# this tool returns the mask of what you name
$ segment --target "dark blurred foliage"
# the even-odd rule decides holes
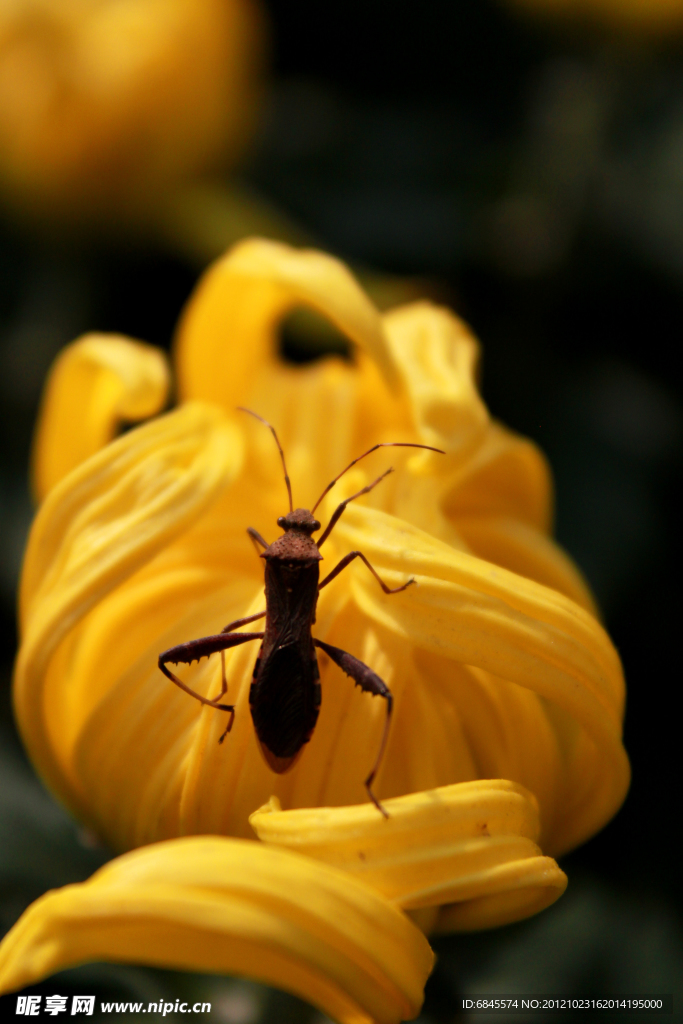
[[[472,324],[483,345],[483,390],[493,414],[541,444],[553,466],[557,487],[557,536],[587,574],[624,662],[629,689],[626,742],[633,763],[633,785],[623,810],[601,834],[562,862],[571,880],[567,896],[539,918],[492,933],[438,940],[439,965],[428,987],[424,1021],[455,1021],[458,996],[466,992],[681,992],[683,888],[675,820],[679,799],[680,582],[680,527],[683,396],[679,351],[683,310],[683,39],[651,45],[564,33],[517,19],[492,0],[428,0],[424,2],[269,0],[274,27],[275,79],[267,116],[243,180],[282,207],[330,251],[377,269],[423,277]],[[8,691],[14,640],[13,595],[30,509],[26,480],[30,433],[44,373],[59,347],[86,329],[117,330],[165,346],[197,273],[179,257],[135,243],[97,241],[79,245],[36,239],[7,224],[0,226],[0,484],[0,583],[3,696],[2,727],[9,768],[18,779],[0,823],[14,849],[2,878],[6,925],[43,888],[87,876],[105,855],[91,849],[29,778],[12,731]],[[215,997],[219,1019],[236,1022],[320,1019],[291,998],[226,982]],[[180,991],[177,975],[106,968],[92,980],[103,992]],[[46,870],[34,851],[48,834],[55,851]],[[62,988],[82,984],[67,971]]]

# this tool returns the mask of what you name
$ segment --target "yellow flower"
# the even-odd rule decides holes
[[[257,0],[23,0],[0,5],[0,184],[14,203],[39,214],[51,213],[116,216],[133,209],[137,215],[177,181],[214,166],[218,159],[232,161],[242,149],[253,120],[263,48],[263,20]]]
[[[676,30],[683,26],[683,0],[508,0],[512,5],[536,13],[550,17],[556,16],[601,24],[619,30],[638,32],[664,33],[670,30]]]
[[[419,302],[380,316],[345,268],[324,255],[253,239],[238,246],[206,274],[181,321],[176,345],[180,407],[102,446],[122,421],[145,416],[163,404],[167,384],[161,355],[137,343],[97,336],[79,340],[61,355],[48,385],[35,451],[36,488],[44,498],[29,539],[21,586],[21,644],[15,679],[15,707],[24,742],[43,779],[71,810],[118,849],[158,844],[123,856],[85,884],[43,897],[11,932],[0,952],[0,985],[14,987],[91,956],[246,973],[296,991],[339,1020],[395,1020],[417,1013],[430,956],[400,906],[426,931],[489,927],[535,913],[561,895],[567,879],[550,857],[586,840],[618,809],[628,786],[628,763],[620,740],[624,692],[620,663],[576,569],[549,539],[550,485],[547,467],[536,447],[492,421],[474,386],[478,346],[464,325],[447,310]],[[226,714],[200,704],[164,680],[156,666],[159,652],[263,609],[263,569],[244,530],[251,525],[270,540],[288,504],[277,450],[264,427],[234,409],[245,404],[278,426],[297,504],[310,508],[331,478],[377,441],[411,441],[443,448],[445,456],[401,448],[371,456],[347,474],[319,507],[324,522],[341,500],[372,481],[392,462],[397,470],[365,498],[348,506],[323,550],[330,569],[348,550],[361,550],[391,587],[415,576],[417,586],[387,597],[364,566],[354,563],[320,594],[315,635],[363,659],[392,688],[395,720],[374,789],[391,816],[385,820],[368,801],[363,784],[379,747],[386,707],[321,658],[322,707],[315,733],[293,771],[274,776],[259,752],[247,703],[255,646],[236,647],[226,658],[230,702],[237,706],[234,728],[221,746]],[[355,343],[353,363],[330,357],[303,368],[282,365],[274,349],[278,321],[299,305],[312,306]],[[183,676],[197,692],[212,697],[220,688],[220,659],[213,657]],[[334,908],[346,885],[364,924]],[[296,878],[314,871],[316,883],[304,897]],[[252,837],[252,827],[269,849],[220,837]],[[412,968],[393,970],[397,943]],[[264,872],[251,877],[252,854]]]

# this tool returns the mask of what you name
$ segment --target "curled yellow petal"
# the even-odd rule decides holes
[[[508,864],[502,864],[485,873],[488,892],[484,895],[440,908],[433,927],[433,933],[475,931],[502,926],[534,915],[550,906],[563,892],[567,884],[567,878],[552,858],[540,855]]]
[[[379,314],[346,267],[336,259],[315,250],[296,250],[283,244],[261,239],[251,239],[238,244],[206,273],[185,311],[179,327],[176,352],[181,397],[205,399],[231,408],[243,402],[261,365],[274,357],[274,334],[277,323],[290,309],[298,305],[310,306],[325,316],[353,341],[371,354],[389,379],[396,378]]]
[[[158,349],[117,335],[88,334],[66,347],[55,361],[46,384],[34,440],[33,461],[34,490],[40,500],[71,470],[112,440],[122,420],[135,421],[155,415],[165,403],[169,387],[169,372],[165,354]]]
[[[410,575],[418,582],[397,599],[385,597],[367,571],[353,570],[352,585],[355,599],[364,613],[423,649],[531,690],[563,712],[553,723],[571,782],[561,822],[557,821],[549,847],[558,852],[585,840],[610,818],[622,801],[629,783],[629,765],[620,739],[624,704],[624,682],[619,658],[606,633],[594,617],[564,595],[444,544],[408,523],[373,509],[350,505],[336,531],[352,549],[362,550],[389,585],[395,586]]]
[[[93,607],[195,521],[239,470],[242,458],[242,435],[218,408],[200,403],[192,403],[124,435],[79,466],[49,493],[33,524],[25,558],[20,598],[22,642],[15,673],[15,708],[23,739],[40,773],[57,794],[70,805],[78,804],[72,783],[67,781],[71,739],[84,712],[70,685],[69,658],[75,627]]]
[[[536,798],[522,787],[504,780],[483,780],[458,784],[387,800],[382,804],[390,817],[384,819],[371,804],[340,808],[318,808],[281,811],[275,799],[249,818],[260,839],[293,849],[343,869],[366,882],[402,908],[412,909],[449,904],[466,904],[471,909],[462,912],[468,928],[489,926],[488,897],[515,892],[517,918],[528,916],[557,899],[566,887],[566,877],[551,858],[543,857],[536,843],[540,830]],[[545,873],[535,888],[530,878],[531,870],[538,875],[541,864]],[[519,880],[525,879],[525,901],[518,900]],[[482,924],[476,924],[479,906]]]
[[[552,485],[547,461],[535,444],[524,438],[520,438],[504,427],[492,421],[476,447],[450,477],[446,477],[439,500],[445,514],[457,522],[462,517],[495,515],[511,516],[547,533],[550,528]]]
[[[131,962],[245,976],[296,993],[342,1024],[394,1024],[417,1016],[422,1002],[424,985],[434,959],[426,939],[404,914],[378,893],[346,873],[300,855],[251,842],[213,837],[182,838],[146,847],[112,861],[86,882],[49,893],[31,906],[0,946],[0,990],[7,991],[28,985],[64,968],[98,960]]]
[[[488,412],[476,388],[475,375],[479,354],[478,344],[464,323],[450,311],[425,302],[417,302],[384,314],[383,324],[392,354],[409,395],[417,431],[424,443],[445,448],[451,459],[456,455],[460,460],[473,445],[489,422]],[[424,458],[434,461],[434,457],[425,453]]]

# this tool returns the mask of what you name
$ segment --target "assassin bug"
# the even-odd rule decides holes
[[[362,690],[385,698],[387,712],[378,755],[365,783],[368,797],[385,817],[389,816],[371,790],[387,743],[393,704],[392,694],[385,682],[358,658],[311,636],[319,592],[356,558],[361,558],[386,594],[397,594],[415,582],[413,578],[393,590],[383,582],[362,551],[350,551],[320,583],[319,578],[320,549],[351,500],[368,493],[392,471],[391,467],[371,483],[339,504],[317,543],[311,536],[322,527],[312,513],[339,479],[360,460],[383,446],[419,447],[444,454],[439,448],[405,442],[378,443],[353,461],[328,484],[311,510],[293,508],[292,492],[283,450],[273,426],[253,411],[239,407],[269,428],[279,449],[289,500],[289,513],[276,521],[285,532],[270,545],[252,526],[246,530],[265,563],[266,610],[229,623],[220,633],[181,644],[160,654],[158,664],[162,672],[179,687],[205,705],[228,712],[231,716],[219,742],[231,731],[235,715],[235,706],[219,703],[227,691],[224,651],[252,640],[262,640],[250,689],[249,703],[256,734],[265,760],[275,773],[284,773],[293,767],[311,737],[317,721],[322,698],[315,647],[326,653]],[[189,663],[220,651],[222,660],[222,691],[211,700],[193,691],[168,668],[168,664]],[[232,632],[265,616],[266,622],[263,632]]]

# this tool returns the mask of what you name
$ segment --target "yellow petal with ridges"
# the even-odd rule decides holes
[[[336,528],[337,538],[353,549],[361,549],[391,587],[414,575],[417,584],[403,593],[400,599],[384,596],[364,566],[352,569],[352,593],[364,613],[423,649],[532,690],[564,712],[581,730],[573,736],[570,728],[557,740],[570,744],[563,753],[573,770],[575,783],[564,814],[546,845],[554,851],[564,850],[586,839],[609,819],[623,800],[629,781],[629,766],[620,738],[624,704],[624,682],[619,658],[605,631],[589,612],[557,592],[460,551],[455,550],[407,523],[370,508],[350,505]]]
[[[410,487],[406,497],[413,497],[412,504],[405,502],[405,512],[419,512],[420,506],[429,508],[435,505],[451,520],[463,515],[514,515],[547,532],[550,518],[550,475],[546,460],[536,446],[492,421],[477,389],[476,374],[480,347],[465,323],[447,309],[420,301],[385,313],[381,319],[393,359],[409,399],[416,441],[442,449],[445,457],[422,451],[411,460],[411,474],[418,486],[426,476],[440,482],[439,492]]]
[[[491,895],[501,895],[504,885],[517,892],[520,878],[524,879],[529,907],[535,907],[539,898],[529,880],[529,862],[537,873],[541,860],[546,871],[542,882],[545,897],[559,898],[566,886],[566,877],[551,858],[543,857],[536,843],[540,829],[536,799],[521,786],[502,780],[482,780],[453,785],[383,801],[388,818],[383,818],[371,804],[340,808],[318,808],[282,811],[276,798],[250,816],[250,822],[261,840],[292,849],[343,869],[377,889],[404,910],[481,900]],[[520,904],[518,917],[527,916]]]
[[[420,650],[413,655],[421,677],[429,686],[432,698],[458,716],[463,737],[475,767],[469,778],[512,779],[533,793],[539,804],[541,827],[539,842],[544,849],[554,844],[554,828],[557,815],[562,816],[576,768],[567,763],[555,729],[551,705],[532,690],[482,671],[456,663],[451,658]]]
[[[46,384],[35,434],[32,460],[34,489],[39,501],[70,471],[110,441],[122,421],[137,421],[157,414],[166,401],[170,384],[168,364],[164,352],[151,346],[121,336],[91,333],[65,347],[54,363]]]
[[[0,988],[5,991],[23,987],[64,968],[96,960],[134,962],[166,967],[242,975],[294,992],[343,1024],[394,1024],[417,1016],[434,957],[422,933],[385,898],[347,873],[305,857],[252,842],[205,836],[171,841],[146,847],[110,862],[85,883],[53,891],[34,903],[10,932],[0,948]]]
[[[548,532],[551,524],[551,506],[552,484],[547,461],[536,445],[493,421],[469,457],[444,483],[439,500],[443,513],[456,522],[462,517],[505,516],[518,519],[541,531]]]
[[[488,412],[476,389],[475,373],[479,355],[479,346],[465,324],[449,310],[424,302],[417,302],[394,310],[384,315],[382,321],[393,358],[410,398],[416,430],[423,443],[445,448],[452,461],[454,456],[463,459],[490,422]],[[423,457],[430,465],[436,461],[433,455],[424,452]]]
[[[599,614],[594,598],[581,572],[571,560],[549,537],[520,520],[511,517],[483,516],[457,519],[458,532],[474,554],[486,561],[499,565],[511,571],[534,580],[560,592],[585,608],[597,618]]]
[[[278,321],[295,306],[308,305],[327,318],[355,343],[372,355],[389,380],[397,379],[384,334],[380,315],[346,267],[336,259],[315,250],[297,250],[283,244],[262,239],[249,239],[237,245],[207,271],[185,310],[179,326],[176,345],[176,359],[181,398],[209,400],[230,409],[244,402],[261,367],[275,358],[275,331]]]
[[[81,802],[68,766],[73,715],[79,713],[67,670],[78,625],[92,608],[197,519],[241,467],[242,441],[240,432],[217,407],[192,402],[121,437],[71,472],[49,493],[34,522],[29,539],[22,578],[21,601],[22,642],[15,673],[15,709],[22,736],[40,774],[61,799],[73,807]]]
[[[551,520],[551,480],[546,460],[536,446],[495,423],[490,423],[466,458],[454,453],[452,457],[418,453],[402,463],[401,476],[390,479],[367,503],[405,519],[429,533],[457,548],[467,549],[469,544],[460,528],[461,521],[466,525],[473,520],[494,523],[509,520],[527,527],[525,561],[528,575],[549,573],[561,579],[569,573],[558,574],[556,560],[551,556],[548,542],[535,558],[527,559],[533,548],[532,535],[541,536],[540,545],[549,532]],[[572,591],[580,591],[575,574],[564,581]],[[424,436],[414,435],[420,442],[427,443]],[[447,443],[436,439],[430,435],[443,448]],[[392,452],[392,462],[398,457]]]
[[[192,581],[189,572],[178,572],[125,588],[121,600],[104,609],[93,647],[76,663],[74,683],[82,695],[79,703],[89,709],[79,722],[79,730],[73,741],[73,769],[88,797],[95,828],[115,849],[125,849],[184,833],[179,812],[194,748],[204,746],[203,729],[206,716],[213,733],[206,756],[215,752],[218,762],[232,764],[236,753],[233,740],[253,731],[248,705],[240,703],[237,720],[228,741],[219,747],[218,738],[227,723],[225,713],[210,708],[204,717],[201,705],[174,686],[158,671],[158,652],[186,639],[221,630],[232,610],[244,615],[250,608],[248,581],[236,579],[231,586],[203,590],[201,576]],[[143,608],[155,598],[163,609],[170,597],[176,610],[171,623],[149,620],[151,636],[140,630],[139,643],[128,645],[131,662],[125,670],[109,674],[96,702],[88,703],[87,682],[106,650],[108,636],[126,634],[125,626],[115,633],[116,620],[124,624],[137,612],[144,623]],[[189,678],[198,693],[214,696],[220,691],[220,657],[202,661]],[[249,677],[259,645],[254,642],[227,655],[230,702],[239,702],[239,689],[234,680],[234,655],[243,652],[247,656]],[[213,801],[221,812],[231,806],[231,794],[223,791],[217,777],[202,795],[204,802]],[[205,818],[193,832],[211,832]],[[125,608],[125,595],[134,601],[132,609]],[[91,633],[93,623],[89,622],[86,637]]]

